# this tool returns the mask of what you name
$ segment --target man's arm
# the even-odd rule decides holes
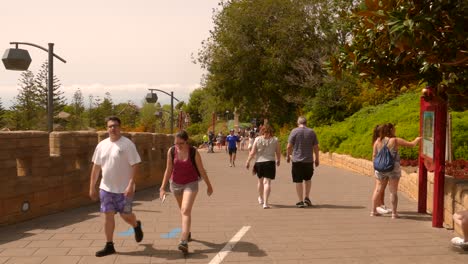
[[[291,143],[288,143],[287,146],[286,160],[289,164],[290,161],[290,158],[292,154],[293,146]]]
[[[90,184],[89,195],[92,200],[96,200],[98,199],[98,195],[95,186],[96,188],[96,183],[99,176],[99,174],[101,170],[101,166],[94,163],[92,169],[90,177]]]
[[[137,164],[132,165],[132,174],[131,174],[129,182],[124,194],[127,197],[133,197],[135,190],[135,179],[138,174],[139,174],[140,168],[140,163],[135,163]]]
[[[318,145],[314,145],[313,149],[315,157],[315,167],[318,167],[320,163],[319,162],[319,145],[317,144]]]

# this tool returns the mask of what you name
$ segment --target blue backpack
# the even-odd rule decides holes
[[[373,164],[375,170],[379,172],[389,172],[393,170],[394,166],[394,159],[390,150],[387,146],[388,142],[389,141],[387,141],[380,151],[377,154],[374,159]]]

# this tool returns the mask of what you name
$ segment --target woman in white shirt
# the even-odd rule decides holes
[[[270,208],[268,201],[271,190],[271,180],[274,180],[276,175],[276,166],[280,166],[280,158],[281,156],[279,143],[277,138],[273,136],[273,129],[268,125],[264,125],[261,130],[261,136],[256,138],[253,144],[246,163],[246,168],[249,169],[251,160],[255,155],[256,159],[253,171],[257,176],[258,180],[257,187],[259,196],[258,199],[259,204],[262,204],[264,209]]]

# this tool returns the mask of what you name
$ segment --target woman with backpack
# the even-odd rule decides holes
[[[372,209],[371,216],[380,216],[381,214],[377,212],[376,207],[380,202],[380,198],[384,189],[383,187],[388,183],[391,198],[392,208],[392,219],[398,218],[397,208],[398,202],[398,197],[397,195],[399,180],[401,176],[400,157],[398,151],[399,146],[408,147],[413,147],[417,145],[421,138],[417,136],[413,141],[409,142],[395,136],[395,126],[390,123],[382,125],[380,131],[380,135],[375,142],[373,146],[373,161],[380,151],[386,147],[390,150],[391,155],[393,159],[393,168],[389,171],[383,171],[375,170],[375,176],[378,182],[377,185],[377,191],[374,192],[372,199]]]
[[[160,188],[160,199],[164,201],[166,194],[166,187],[168,182],[170,182],[170,189],[175,198],[180,209],[182,225],[181,237],[178,249],[184,253],[188,252],[188,242],[191,238],[190,227],[191,229],[191,212],[198,190],[198,182],[200,178],[204,180],[207,186],[207,193],[209,197],[214,192],[202,162],[200,155],[196,149],[188,144],[188,136],[187,132],[182,130],[175,135],[174,145],[168,150],[167,157],[167,163],[162,184]]]

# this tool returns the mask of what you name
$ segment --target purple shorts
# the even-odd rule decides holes
[[[105,191],[101,189],[100,190],[100,201],[101,203],[100,208],[100,212],[104,213],[111,212],[128,214],[132,213],[132,199],[130,198],[125,197],[123,193],[113,193]]]

